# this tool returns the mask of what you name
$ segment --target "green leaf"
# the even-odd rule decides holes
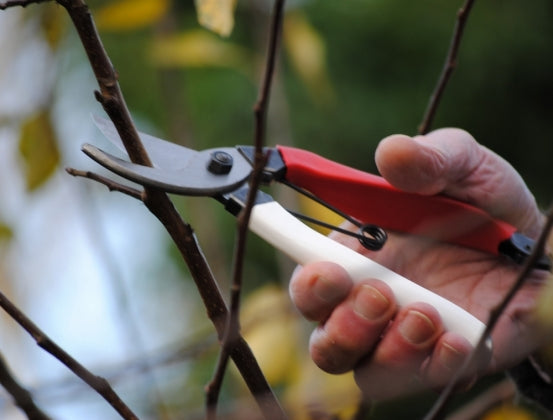
[[[60,156],[57,144],[57,139],[48,110],[44,110],[32,116],[24,122],[21,128],[21,133],[19,141],[19,152],[23,162],[24,171],[27,190],[32,191],[41,186],[53,173],[59,164]]]

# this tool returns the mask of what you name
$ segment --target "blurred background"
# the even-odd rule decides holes
[[[203,388],[212,375],[218,350],[215,336],[187,270],[160,224],[141,204],[90,181],[68,176],[65,166],[105,173],[81,154],[80,145],[85,142],[108,148],[89,115],[104,113],[92,94],[97,87],[80,43],[63,7],[49,3],[0,11],[0,289],[59,344],[92,371],[107,378],[137,414],[144,419],[204,418]],[[376,171],[372,155],[380,139],[392,133],[415,134],[441,69],[461,2],[380,0],[329,1],[291,0],[287,6],[282,45],[269,111],[267,144],[291,144],[370,172]],[[139,129],[196,149],[252,142],[254,122],[252,111],[262,73],[272,2],[263,0],[237,1],[234,20],[219,24],[219,35],[200,26],[193,2],[174,0],[89,0],[103,42],[120,77],[121,87]],[[553,184],[550,169],[553,152],[553,2],[536,0],[529,4],[512,0],[476,2],[469,19],[456,70],[436,116],[434,127],[459,126],[471,132],[478,141],[501,154],[520,172],[544,208],[551,203]],[[350,376],[324,376],[309,361],[306,348],[311,326],[299,320],[286,295],[286,284],[294,265],[258,239],[251,236],[247,256],[243,318],[244,332],[287,410],[296,418],[351,418],[359,398]],[[55,419],[110,419],[119,417],[105,402],[44,351],[4,313],[0,313],[0,353],[20,383],[31,390],[38,405]],[[176,205],[195,230],[225,295],[230,277],[235,226],[233,218],[209,200],[174,197]],[[235,371],[230,371],[225,382],[221,411],[227,418],[256,418],[256,408]],[[435,395],[430,394],[374,407],[369,418],[418,418],[427,410]],[[16,420],[25,418],[0,388],[0,419]],[[459,399],[453,411],[500,380],[499,376],[482,381],[471,395]],[[292,206],[303,205],[284,192],[276,192]],[[538,419],[540,415],[525,408],[520,415]]]

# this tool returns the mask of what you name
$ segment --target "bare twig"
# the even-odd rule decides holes
[[[271,22],[265,68],[262,81],[254,109],[255,124],[254,139],[255,155],[254,166],[250,180],[250,187],[245,206],[238,217],[237,228],[237,240],[234,250],[234,261],[233,282],[231,288],[231,294],[230,311],[220,354],[214,377],[206,389],[206,401],[208,418],[215,418],[217,402],[227,364],[230,351],[235,345],[237,339],[240,335],[239,314],[243,272],[243,266],[248,230],[248,226],[263,171],[268,157],[263,152],[263,147],[265,143],[266,129],[266,120],[271,87],[274,73],[283,16],[284,0],[276,0],[274,6]],[[284,412],[271,413],[270,419],[285,418]]]
[[[440,75],[436,86],[431,96],[422,121],[418,128],[418,134],[424,134],[429,131],[442,96],[453,72],[457,65],[457,58],[460,44],[468,17],[475,0],[465,0],[464,5],[457,11],[457,19],[444,66]]]
[[[53,1],[54,0],[9,0],[4,2],[0,2],[0,10],[5,10],[12,7],[26,7],[32,4],[36,4],[41,3]]]
[[[142,191],[116,182],[112,180],[90,171],[79,170],[72,168],[66,168],[66,172],[74,176],[78,177],[82,177],[93,180],[100,183],[104,185],[111,191],[116,191],[124,194],[139,200],[142,200]]]
[[[13,376],[3,357],[0,354],[0,383],[11,396],[14,402],[25,414],[29,420],[50,420],[50,417],[43,412],[35,403],[31,394],[28,390],[22,387]]]
[[[0,293],[0,306],[24,329],[33,337],[37,345],[52,355],[61,362],[105,399],[124,419],[131,420],[137,420],[138,418],[126,404],[120,398],[105,379],[95,375],[88,370],[52,340],[2,293]]]
[[[435,420],[443,417],[444,411],[451,398],[458,384],[466,375],[475,364],[480,354],[485,351],[487,341],[489,340],[493,330],[509,304],[518,291],[523,285],[536,264],[543,254],[546,242],[553,225],[553,207],[548,211],[546,222],[531,254],[525,262],[516,280],[497,307],[492,310],[484,332],[475,348],[441,393],[434,405],[425,417],[425,420]]]
[[[215,368],[214,374],[208,385],[206,387],[206,420],[216,420],[217,416],[217,409],[218,399],[227,368],[230,355],[229,353],[232,346],[230,334],[226,332],[221,344],[221,348]],[[225,330],[230,332],[232,327],[229,325]]]

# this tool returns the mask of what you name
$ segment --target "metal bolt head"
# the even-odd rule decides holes
[[[208,170],[212,173],[217,175],[221,175],[228,174],[232,168],[233,162],[233,157],[229,153],[222,151],[214,151],[211,155],[210,161],[208,165]]]

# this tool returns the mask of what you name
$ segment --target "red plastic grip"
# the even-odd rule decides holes
[[[286,165],[286,179],[292,183],[305,189],[349,215],[364,223],[377,225],[387,230],[424,236],[435,240],[460,245],[497,255],[500,242],[510,238],[516,229],[508,223],[493,218],[486,212],[469,204],[442,195],[428,196],[404,192],[394,187],[383,178],[340,164],[304,150],[282,146],[277,146]]]

